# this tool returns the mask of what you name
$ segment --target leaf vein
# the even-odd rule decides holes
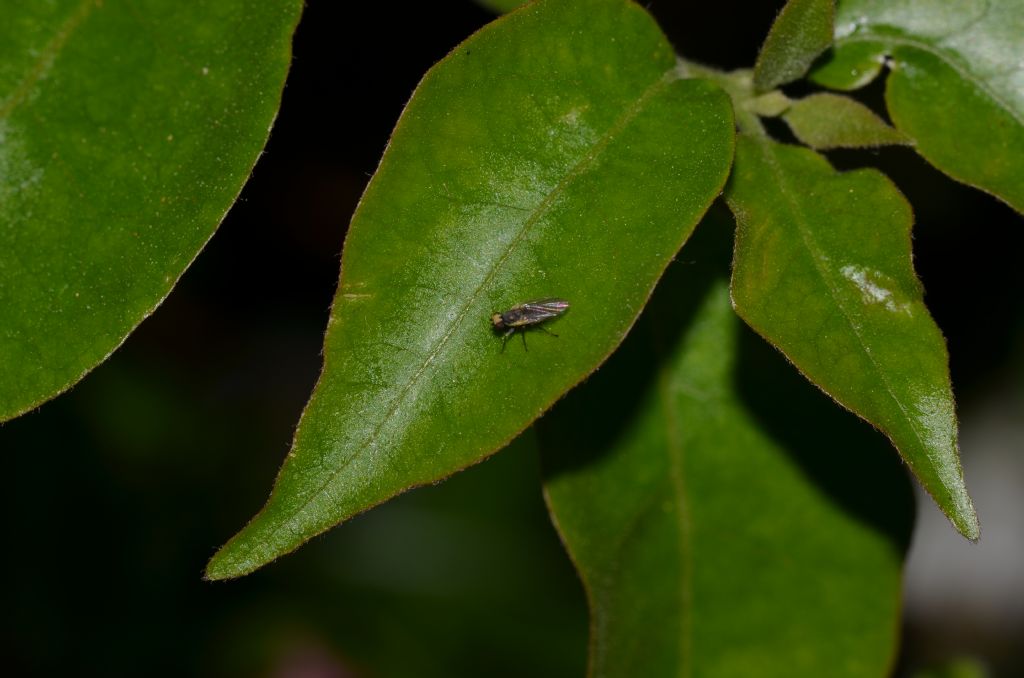
[[[584,173],[597,159],[614,138],[642,112],[649,101],[672,82],[680,78],[674,69],[647,87],[637,98],[551,190],[524,221],[521,228],[452,320],[446,332],[428,353],[415,373],[407,380],[386,410],[380,421],[362,444],[346,459],[331,471],[326,479],[297,507],[268,534],[267,541],[271,541],[309,507],[340,475],[361,453],[375,444],[385,425],[390,421],[414,386],[441,352],[467,315],[469,310],[488,284],[493,280],[499,269],[534,226],[572,182]],[[248,555],[255,549],[254,545],[247,549]]]
[[[864,354],[874,369],[886,391],[908,422],[921,448],[929,458],[933,458],[932,452],[918,428],[917,420],[910,416],[904,404],[896,394],[892,385],[885,372],[878,363],[863,336],[861,328],[845,305],[833,278],[823,266],[820,260],[829,258],[820,249],[811,232],[802,209],[791,188],[769,145],[774,142],[759,137],[758,141],[764,157],[774,173],[782,195],[789,204],[802,239],[811,256],[815,269],[843,317],[851,329],[861,347]]]
[[[926,42],[911,38],[887,36],[864,35],[855,37],[844,38],[841,42],[845,43],[864,42],[882,42],[886,47],[901,46],[916,48],[931,54],[950,67],[965,80],[973,84],[984,94],[1013,118],[1018,125],[1024,126],[1024,114],[1018,111],[1000,95],[991,89],[987,82],[978,75],[970,71],[947,53],[934,47]]]
[[[78,7],[62,25],[41,51],[35,62],[22,80],[0,106],[0,120],[8,118],[15,109],[28,98],[33,86],[42,80],[58,55],[71,36],[99,4],[96,0],[83,0]]]
[[[671,378],[673,365],[657,330],[655,336],[655,349],[659,357],[658,390],[665,414],[666,439],[669,462],[670,485],[678,517],[676,522],[678,543],[680,554],[680,575],[681,579],[679,595],[680,613],[679,677],[686,678],[692,674],[692,595],[692,526],[690,522],[690,509],[683,465],[684,448],[681,437],[682,428],[679,421],[677,404],[672,392]]]

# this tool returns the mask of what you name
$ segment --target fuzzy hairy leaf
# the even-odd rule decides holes
[[[764,92],[802,77],[808,70],[814,61],[832,43],[834,13],[835,9],[833,0],[789,0],[773,24],[757,58],[754,71],[754,84],[757,92]]]
[[[817,149],[868,147],[907,143],[907,139],[864,105],[848,97],[827,93],[818,93],[792,102],[782,117],[799,140],[811,147]]]

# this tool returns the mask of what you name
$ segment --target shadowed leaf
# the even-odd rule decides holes
[[[808,385],[764,342],[745,329],[731,309],[726,282],[730,224],[707,218],[685,250],[685,257],[671,266],[633,332],[609,363],[537,424],[550,510],[587,590],[591,614],[591,675],[597,678],[617,676],[783,676],[884,676],[896,646],[902,557],[908,543],[913,502],[905,474],[883,438]]]

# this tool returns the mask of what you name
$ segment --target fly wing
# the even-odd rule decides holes
[[[520,308],[531,323],[535,323],[558,316],[565,312],[569,308],[569,304],[566,300],[555,298],[548,298],[523,303]]]

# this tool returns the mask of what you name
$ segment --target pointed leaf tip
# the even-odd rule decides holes
[[[980,540],[980,521],[961,475],[959,482],[958,493],[956,499],[957,509],[951,516],[947,514],[951,522],[960,534],[970,541],[976,543]]]
[[[821,155],[803,148],[776,143],[766,137],[740,136],[726,197],[738,224],[732,283],[733,299],[738,313],[755,330],[785,354],[805,376],[840,403],[878,428],[890,438],[912,471],[960,533],[973,541],[979,534],[977,519],[964,483],[957,443],[957,424],[945,342],[924,303],[923,292],[912,266],[911,245],[912,209],[890,180],[874,169],[837,173]]]
[[[228,546],[226,545],[218,550],[208,563],[204,571],[203,579],[209,581],[221,581],[239,577],[247,573],[237,567],[226,554]]]

